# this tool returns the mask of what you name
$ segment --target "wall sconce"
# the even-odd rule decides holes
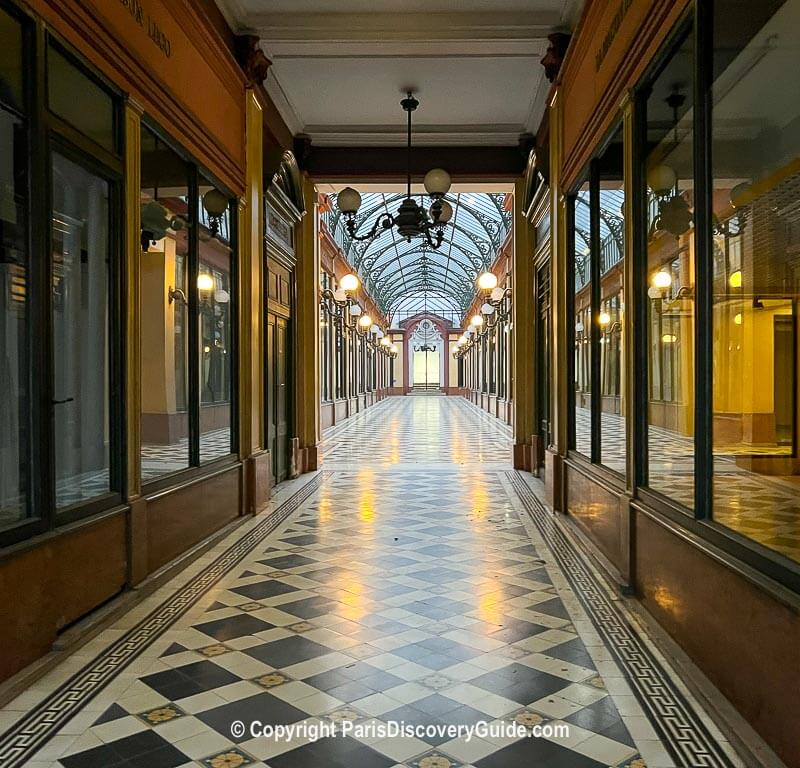
[[[340,281],[339,287],[347,293],[352,293],[357,291],[360,286],[359,278],[354,274],[350,273],[342,277]]]
[[[202,200],[203,206],[209,217],[209,227],[212,237],[217,237],[221,221],[229,206],[229,200],[224,194],[215,188],[213,188],[204,194]]]
[[[480,275],[477,282],[480,289],[489,292],[496,288],[498,284],[498,278],[494,273],[486,271]]]
[[[659,289],[664,290],[670,287],[672,283],[672,276],[667,270],[662,269],[654,274],[651,282],[653,287]]]
[[[197,288],[199,292],[206,293],[211,292],[215,287],[215,282],[213,276],[207,273],[202,272],[198,274],[197,281]]]
[[[168,303],[171,305],[176,300],[181,302],[184,304],[188,304],[188,302],[185,293],[182,289],[169,286],[168,291]]]

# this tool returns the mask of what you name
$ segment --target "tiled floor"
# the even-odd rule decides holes
[[[680,755],[703,753],[696,765],[729,767],[741,765],[705,714],[683,692],[661,707],[664,685],[650,686],[647,671],[666,676],[654,651],[642,648],[628,670],[619,665],[620,650],[605,638],[634,632],[632,619],[621,617],[608,635],[592,614],[588,595],[614,602],[600,578],[578,563],[579,556],[535,497],[535,484],[510,470],[508,434],[459,398],[417,397],[386,400],[337,430],[324,448],[324,472],[280,486],[268,511],[240,529],[0,713],[0,764],[9,768],[139,768],[270,766],[274,768],[529,768],[658,767],[691,764]],[[232,732],[234,722],[273,724],[348,724],[359,732],[312,741],[301,733],[288,741]],[[567,726],[568,734],[452,736],[447,727],[480,724],[517,723],[528,734],[535,725]],[[378,725],[391,722],[434,728],[403,738],[380,733]],[[672,712],[684,724],[673,728],[644,714],[653,711]],[[588,584],[585,595],[573,591],[576,576]]]

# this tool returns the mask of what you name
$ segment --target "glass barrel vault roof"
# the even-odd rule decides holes
[[[504,209],[504,193],[456,193],[445,196],[453,209],[453,215],[445,230],[445,238],[439,249],[432,248],[420,237],[408,242],[397,234],[396,229],[380,230],[374,240],[361,242],[351,239],[346,230],[344,217],[336,205],[336,196],[331,194],[332,210],[324,216],[332,235],[342,249],[347,259],[358,271],[368,291],[385,313],[393,315],[400,311],[407,316],[426,308],[444,315],[464,313],[475,294],[475,280],[480,273],[491,265],[510,231],[512,214]],[[367,233],[378,217],[387,212],[394,215],[405,195],[398,193],[367,193],[362,196],[362,204],[356,217],[357,233]],[[430,206],[430,199],[423,195],[414,195],[418,203],[426,209]]]

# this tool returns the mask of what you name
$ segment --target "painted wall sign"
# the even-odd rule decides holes
[[[622,0],[612,19],[607,32],[598,51],[595,56],[595,72],[599,70],[620,28],[625,16],[633,3],[633,0]]]
[[[146,12],[140,0],[120,0],[121,4],[125,7],[136,24],[146,32],[148,36],[166,57],[170,57],[172,50],[171,41],[160,27],[157,22],[150,14]]]

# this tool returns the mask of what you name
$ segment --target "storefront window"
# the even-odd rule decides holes
[[[588,181],[581,185],[571,201],[571,214],[573,282],[574,293],[573,304],[574,328],[573,336],[574,348],[574,449],[587,457],[591,457],[592,438],[591,431],[591,406],[592,392],[591,357],[592,315],[591,304],[592,280],[590,185]]]
[[[800,130],[800,82],[796,76],[797,42],[786,31],[797,27],[800,0],[766,0],[756,4],[740,0],[716,0],[714,19],[714,78],[712,90],[712,133],[713,215],[711,220],[713,251],[713,336],[712,359],[713,393],[713,517],[717,522],[795,561],[800,561],[800,459],[797,452],[798,362],[797,302],[800,297]]]
[[[57,508],[68,507],[110,491],[110,447],[111,439],[109,376],[109,187],[107,182],[55,152],[52,161],[52,307],[54,386],[54,435]]]
[[[37,38],[22,13],[0,9],[0,290],[0,390],[4,398],[0,414],[0,527],[3,543],[10,543],[118,504],[121,490],[122,398],[115,396],[121,384],[121,340],[118,305],[120,200],[116,179],[122,176],[122,160],[116,153],[117,99],[47,37]],[[66,123],[59,105],[69,100],[86,108],[85,94],[102,113]],[[29,133],[28,114],[37,112],[48,131]],[[37,189],[47,204],[32,206],[28,189]],[[35,57],[49,64],[47,74],[33,67]],[[35,157],[47,157],[46,163],[30,162]],[[101,126],[112,126],[107,136]]]
[[[141,215],[142,237],[141,277],[142,283],[142,373],[141,456],[144,483],[199,464],[230,455],[233,450],[235,281],[234,276],[234,221],[231,196],[223,192],[152,131],[142,127],[142,166]]]
[[[23,32],[21,24],[0,10],[0,38],[4,41],[0,51],[0,350],[0,391],[4,400],[0,418],[0,529],[14,525],[30,515],[31,509],[27,499],[30,476],[28,459],[29,443],[26,415],[29,401],[28,386],[28,343],[29,268],[27,238],[27,122],[25,118],[22,80],[23,62]]]
[[[118,146],[114,104],[110,95],[90,79],[72,63],[70,59],[56,47],[50,45],[48,49],[48,100],[50,110],[106,150],[115,151]]]
[[[199,188],[199,266],[197,283],[198,299],[200,394],[200,463],[231,454],[233,413],[232,406],[234,353],[231,303],[234,293],[232,289],[232,259],[231,200],[208,180],[201,178]]]
[[[332,398],[330,378],[331,374],[331,318],[325,310],[325,306],[321,304],[319,317],[320,325],[320,368],[321,390],[321,398],[323,402],[329,402]],[[323,290],[330,288],[331,282],[331,278],[327,272],[321,271],[321,286]]]
[[[624,203],[623,133],[620,127],[597,161],[598,185],[597,204],[599,208],[599,262],[600,285],[599,306],[596,319],[599,330],[599,397],[600,419],[599,454],[601,463],[622,474],[626,471],[626,443],[625,420],[627,409],[622,339],[624,318],[624,260],[625,256],[624,229]]]
[[[694,508],[694,312],[695,280],[693,212],[693,166],[694,152],[692,83],[694,56],[693,36],[689,33],[652,83],[646,103],[646,136],[647,154],[645,159],[647,218],[647,333],[649,392],[649,405],[647,413],[648,457],[648,486],[688,508]]]
[[[142,347],[141,398],[141,473],[143,482],[186,468],[190,465],[188,396],[189,326],[189,253],[193,220],[189,204],[190,167],[180,156],[149,130],[143,128],[141,136],[141,216],[142,238],[141,275],[141,343]]]

